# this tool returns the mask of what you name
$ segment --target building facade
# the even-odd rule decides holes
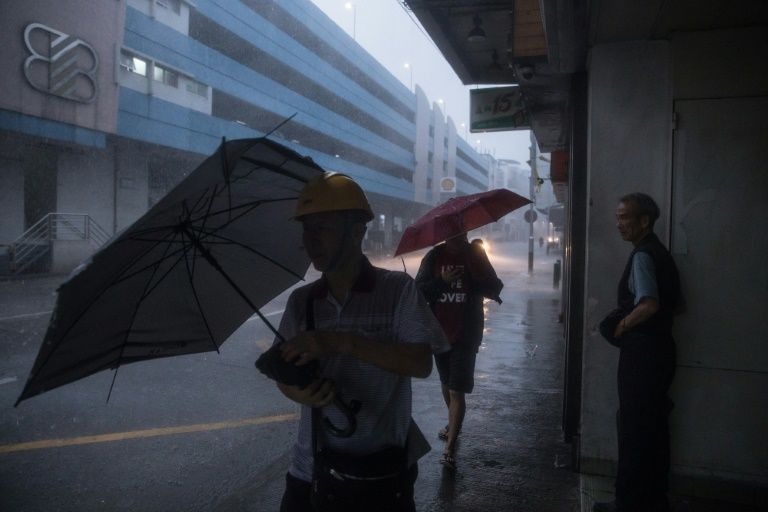
[[[26,230],[51,212],[86,214],[111,235],[133,222],[226,139],[266,136],[310,157],[326,170],[347,173],[363,185],[378,215],[368,230],[380,247],[393,245],[403,227],[446,196],[477,192],[488,189],[488,167],[472,147],[457,135],[453,121],[430,103],[420,87],[411,92],[308,0],[288,0],[279,2],[206,0],[128,0],[94,4],[81,0],[26,2],[4,10],[0,55],[7,71],[0,79],[4,93],[0,102],[0,248],[8,248]]]

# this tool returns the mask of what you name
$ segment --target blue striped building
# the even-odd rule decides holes
[[[457,132],[454,123],[417,87],[411,92],[308,0],[129,0],[95,3],[84,0],[47,1],[16,4],[13,12],[4,13],[1,57],[7,72],[0,82],[11,94],[0,100],[0,210],[0,244],[8,245],[49,211],[87,213],[111,234],[131,223],[216,147],[221,140],[261,136],[280,126],[270,137],[312,158],[325,169],[349,174],[362,184],[379,216],[369,230],[389,245],[409,222],[446,196],[487,190],[490,182],[489,166]]]

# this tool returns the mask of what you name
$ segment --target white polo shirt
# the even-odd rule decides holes
[[[368,339],[388,344],[401,343],[429,343],[435,354],[451,349],[442,330],[412,278],[407,274],[374,267],[365,258],[360,276],[342,305],[329,292],[323,279],[297,289],[290,295],[279,329],[281,335],[288,341],[306,327],[305,305],[310,294],[314,310],[315,330],[354,332]],[[356,400],[363,404],[357,415],[357,430],[348,438],[335,437],[327,434],[322,427],[318,428],[321,443],[335,450],[355,455],[364,455],[392,446],[404,446],[411,426],[411,377],[401,376],[344,354],[337,354],[320,361],[321,375],[333,380],[345,401]],[[310,482],[312,473],[311,407],[302,406],[298,437],[290,472],[293,476]],[[429,451],[429,446],[416,427],[409,445],[409,459],[414,461]],[[322,408],[322,415],[340,428],[347,427],[346,417],[334,404]]]

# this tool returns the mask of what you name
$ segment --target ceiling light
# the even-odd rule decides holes
[[[483,42],[486,38],[486,34],[482,27],[482,21],[479,15],[475,15],[473,19],[474,26],[469,32],[467,38],[468,42]]]

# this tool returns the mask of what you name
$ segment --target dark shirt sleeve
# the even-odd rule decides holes
[[[473,293],[478,294],[501,303],[500,294],[503,287],[503,283],[497,276],[484,250],[480,247],[472,247],[472,264],[471,269],[474,286]]]
[[[448,289],[449,285],[444,282],[440,276],[435,276],[434,269],[434,265],[436,257],[436,253],[433,248],[422,260],[415,279],[418,289],[426,299],[430,305],[436,302],[441,293]]]

